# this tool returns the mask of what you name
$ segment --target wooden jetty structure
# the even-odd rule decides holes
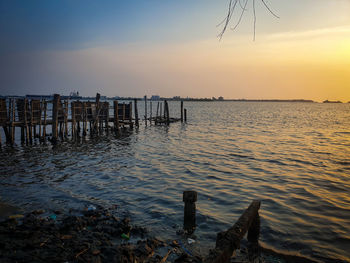
[[[59,94],[55,94],[52,100],[40,99],[34,98],[30,100],[26,98],[0,98],[0,127],[2,127],[7,144],[13,145],[15,142],[16,128],[20,128],[21,144],[31,145],[36,138],[41,142],[45,142],[48,138],[54,145],[60,140],[62,141],[70,137],[74,139],[87,136],[89,131],[90,136],[96,136],[103,133],[118,133],[127,128],[139,127],[139,120],[137,104],[137,98],[134,102],[121,103],[117,100],[107,101],[100,101],[100,94],[97,93],[95,101],[82,101],[78,100],[74,101],[63,100]],[[162,102],[158,102],[156,116],[152,116],[152,101],[150,101],[150,116],[147,116],[147,98],[145,95],[145,124],[168,125],[173,122],[179,121],[183,121],[183,112],[187,112],[183,108],[183,102],[181,102],[181,118],[170,118],[168,102],[164,100],[164,108],[162,112]],[[0,146],[2,142],[0,133]]]

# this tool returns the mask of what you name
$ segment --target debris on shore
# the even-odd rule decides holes
[[[76,211],[65,214],[58,211],[52,212],[38,210],[22,215],[11,215],[7,220],[0,222],[0,262],[4,263],[11,262],[92,262],[96,263],[103,262],[147,262],[152,263],[159,262],[164,263],[172,257],[172,262],[198,262],[194,256],[186,254],[177,242],[166,242],[147,236],[147,228],[131,225],[129,217],[118,218],[115,207],[107,209],[100,207],[89,206],[82,211]]]

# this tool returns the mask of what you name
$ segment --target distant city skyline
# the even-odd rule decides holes
[[[158,0],[142,1],[99,1],[87,0],[35,1],[13,0],[0,2],[0,95],[51,94],[55,93],[68,94],[72,91],[78,91],[83,96],[93,96],[98,92],[107,96],[124,96],[139,97],[146,95],[158,94],[165,97],[213,97],[257,99],[309,99],[317,101],[332,100],[350,101],[350,1],[346,0],[270,0],[269,5],[281,18],[276,20],[257,0],[257,16],[256,41],[253,41],[253,18],[252,9],[250,5],[240,25],[234,32],[229,28],[221,41],[216,37],[221,28],[216,26],[226,14],[228,1],[195,0],[191,1]],[[234,26],[235,18],[230,26]]]

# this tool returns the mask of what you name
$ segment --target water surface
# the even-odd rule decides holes
[[[85,202],[107,205],[117,204],[130,211],[136,223],[146,224],[159,236],[165,238],[176,238],[176,228],[181,227],[183,213],[182,190],[198,190],[196,237],[204,248],[214,247],[216,233],[231,226],[253,199],[261,199],[261,244],[283,251],[303,255],[322,262],[350,261],[350,104],[286,103],[248,102],[184,102],[188,112],[188,124],[174,123],[170,127],[142,126],[118,138],[110,135],[94,139],[88,139],[83,143],[66,142],[53,149],[49,146],[38,145],[30,147],[3,147],[0,153],[0,201],[16,205],[28,210],[35,208],[57,208],[78,206]],[[171,115],[179,115],[179,102],[170,102]],[[143,116],[143,103],[139,103],[139,115]]]

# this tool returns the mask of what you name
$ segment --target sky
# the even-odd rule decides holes
[[[94,96],[97,92],[107,96],[129,96],[158,95],[166,97],[178,96],[187,97],[219,97],[238,99],[311,99],[316,101],[333,100],[350,101],[350,0],[265,0],[280,18],[275,18],[264,6],[261,0],[256,0],[256,39],[253,41],[254,31],[253,0],[249,0],[241,22],[236,30],[232,30],[239,18],[241,10],[239,6],[222,40],[217,37],[221,29],[218,25],[226,15],[229,0],[146,0],[142,1],[94,0],[0,0],[0,95],[50,94],[57,93],[67,95],[72,91],[77,91],[84,96]]]

